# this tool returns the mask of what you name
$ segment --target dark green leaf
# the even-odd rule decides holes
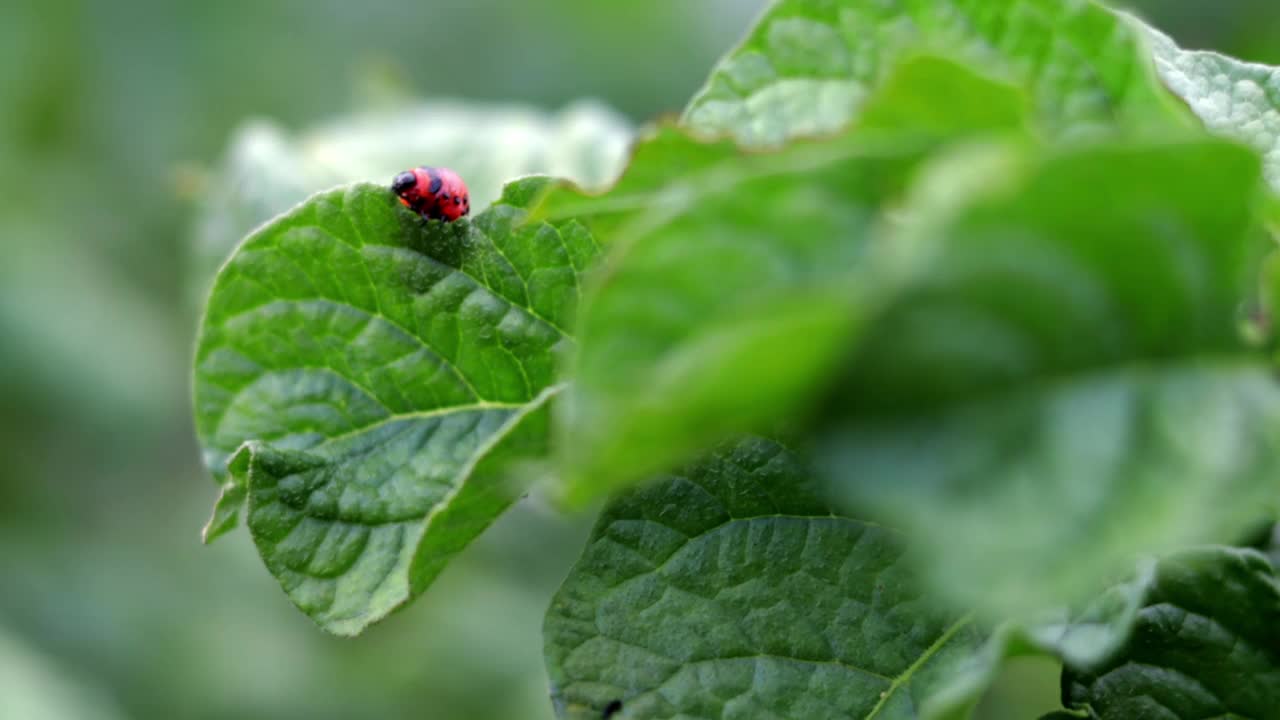
[[[583,556],[553,602],[545,626],[546,650],[554,700],[561,717],[650,719],[698,717],[740,717],[805,720],[920,717],[919,708],[980,641],[969,620],[938,612],[920,591],[904,562],[901,537],[874,524],[835,515],[817,496],[810,476],[789,451],[767,440],[748,440],[722,448],[685,472],[619,498],[604,513]]]

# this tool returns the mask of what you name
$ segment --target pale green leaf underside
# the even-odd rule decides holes
[[[971,652],[979,640],[968,620],[937,613],[919,591],[903,561],[900,537],[878,526],[834,515],[815,494],[811,480],[788,450],[765,440],[747,440],[721,448],[683,473],[619,498],[605,510],[582,557],[551,605],[544,630],[554,700],[561,718],[651,719],[709,717],[803,720],[919,717],[919,707],[955,664]]]
[[[1182,98],[1211,131],[1247,144],[1263,154],[1267,178],[1273,186],[1280,188],[1280,68],[1245,62],[1214,52],[1182,50],[1169,37],[1131,17],[1132,22],[1144,28],[1149,36],[1159,76],[1175,94]]]
[[[917,539],[944,594],[996,610],[1016,612],[1062,604],[1099,588],[1109,576],[1126,570],[1140,552],[1161,552],[1191,544],[1232,541],[1240,530],[1276,511],[1280,470],[1280,393],[1265,358],[1244,348],[1235,333],[1235,312],[1250,290],[1253,214],[1261,178],[1256,158],[1239,146],[1207,141],[1140,147],[1102,147],[1064,154],[1030,170],[1028,177],[942,222],[917,271],[864,334],[823,437],[824,467],[854,507],[874,507]]]
[[[425,587],[443,558],[460,548],[509,504],[519,490],[502,482],[518,448],[536,459],[546,451],[547,401],[556,377],[556,356],[567,344],[581,273],[597,252],[595,241],[579,224],[524,224],[524,206],[544,190],[546,180],[531,179],[509,186],[504,198],[473,220],[428,224],[401,206],[385,187],[361,184],[320,194],[250,236],[224,268],[211,295],[196,355],[196,417],[207,464],[225,488],[207,535],[228,531],[246,494],[251,508],[250,527],[268,565],[299,605],[332,632],[354,633]],[[227,459],[245,443],[242,472],[228,474]],[[262,459],[283,458],[289,473]]]
[[[777,146],[794,137],[835,133],[856,119],[866,99],[899,60],[915,51],[943,51],[1005,76],[1029,92],[1038,117],[1052,130],[1071,130],[1114,123],[1144,125],[1179,121],[1151,74],[1137,31],[1096,3],[1081,0],[780,0],[770,8],[742,45],[725,58],[685,113],[686,123],[696,130],[729,133],[749,146]]]
[[[1259,720],[1275,717],[1280,704],[1280,579],[1266,557],[1251,550],[1214,548],[1185,552],[1161,561],[1151,584],[1146,589],[1131,641],[1102,667],[1067,673],[1064,679],[1064,698],[1071,708],[1088,709],[1098,720],[1190,720],[1202,718],[1244,718]]]

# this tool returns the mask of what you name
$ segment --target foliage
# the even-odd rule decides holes
[[[208,300],[195,359],[195,414],[207,465],[223,489],[207,536],[228,532],[242,515],[267,567],[299,608],[329,632],[354,635],[427,589],[450,559],[532,487],[575,506],[611,497],[581,559],[553,602],[544,629],[554,702],[561,717],[965,718],[1009,657],[1044,654],[1063,663],[1066,709],[1099,717],[1267,717],[1279,668],[1268,626],[1280,610],[1273,569],[1262,554],[1228,547],[1280,517],[1280,412],[1265,291],[1277,135],[1265,68],[1183,51],[1136,20],[1085,0],[778,0],[716,69],[679,124],[648,129],[614,187],[591,195],[565,179],[519,178],[473,220],[423,223],[379,185],[353,184],[317,194],[248,235],[219,273]]]
[[[905,717],[934,691],[954,664],[973,652],[981,640],[969,616],[956,616],[929,606],[904,559],[903,538],[895,531],[839,515],[822,500],[813,479],[789,450],[764,439],[748,439],[716,450],[688,471],[618,498],[603,514],[580,562],[551,605],[546,624],[547,654],[556,706],[565,717],[597,718],[611,703],[622,701],[626,716],[649,717],[745,715],[808,718]]]

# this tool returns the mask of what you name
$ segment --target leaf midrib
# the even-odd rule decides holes
[[[379,192],[385,189],[375,184],[360,182],[313,195],[282,217],[269,223],[293,221],[321,232],[331,240],[357,251],[377,248],[406,252],[448,273],[465,277],[475,288],[482,289],[511,307],[520,311],[565,339],[573,340],[573,335],[537,311],[530,302],[520,302],[501,292],[498,288],[464,268],[449,265],[407,244],[391,244],[367,241],[356,222],[348,218],[351,229],[349,241],[339,237],[342,233],[311,216],[310,203],[319,195],[338,196],[343,210],[349,213],[351,209],[347,196],[361,190]],[[322,295],[286,298],[278,297],[225,314],[218,319],[217,326],[225,332],[229,324],[239,318],[278,304],[325,303],[363,313],[371,319],[380,319],[412,340],[434,356],[458,378],[477,400],[484,400],[469,378],[448,358],[424,339],[382,311],[380,295],[369,271],[368,263],[362,257],[360,265],[368,280],[375,307],[371,309],[358,305],[346,298],[327,297]],[[248,251],[271,251],[292,262],[288,251],[280,245],[278,236],[261,234],[266,232],[266,226],[252,233],[238,253]],[[527,280],[506,254],[482,227],[468,221],[467,229],[484,238],[485,242],[508,266],[527,289]],[[236,269],[234,275],[252,282],[261,283],[255,276]],[[579,270],[569,261],[576,287],[579,281]],[[253,241],[262,237],[263,244],[259,247]],[[224,271],[233,268],[230,258]],[[285,233],[296,230],[290,227]],[[274,290],[266,288],[270,295]]]
[[[526,402],[514,403],[492,402],[487,401],[463,405],[443,407],[425,410],[394,414],[388,416],[368,425],[350,430],[335,436],[328,437],[321,443],[308,450],[308,452],[369,432],[375,431],[381,428],[398,422],[445,417],[455,414],[459,414],[497,410],[519,410],[537,402],[538,398]]]

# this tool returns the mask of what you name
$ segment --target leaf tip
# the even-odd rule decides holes
[[[223,485],[211,515],[202,531],[202,543],[208,545],[239,527],[241,520],[240,516],[247,494],[246,485],[233,481]]]

